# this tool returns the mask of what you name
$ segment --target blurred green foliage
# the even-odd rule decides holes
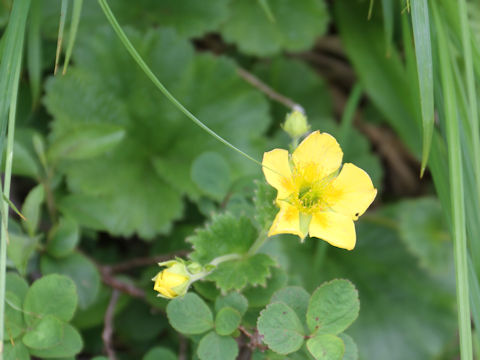
[[[358,244],[352,253],[330,247],[320,240],[307,238],[303,244],[291,235],[274,236],[253,255],[248,251],[269,227],[276,213],[275,191],[264,182],[260,167],[239,156],[189,122],[150,82],[132,60],[108,24],[96,1],[84,1],[79,29],[68,74],[52,76],[60,3],[42,0],[39,7],[41,56],[35,59],[41,67],[41,101],[37,105],[30,95],[32,74],[25,70],[21,80],[13,170],[15,175],[12,198],[28,221],[10,220],[4,349],[7,359],[54,358],[102,358],[102,334],[109,309],[118,359],[177,359],[180,351],[200,360],[227,360],[249,351],[245,344],[257,342],[252,359],[378,359],[401,360],[453,359],[457,352],[452,246],[441,203],[434,197],[429,177],[408,194],[423,196],[403,199],[404,192],[395,190],[396,166],[417,174],[421,143],[419,108],[398,25],[407,14],[374,6],[373,19],[367,22],[367,2],[327,2],[322,0],[234,1],[111,1],[112,10],[147,64],[181,103],[222,137],[256,158],[275,147],[288,148],[288,137],[279,129],[289,109],[244,80],[236,70],[241,66],[273,89],[304,107],[312,130],[326,131],[337,137],[344,152],[344,162],[351,162],[366,170],[380,193],[375,206],[356,223]],[[204,281],[196,283],[185,297],[168,302],[155,296],[151,279],[159,270],[154,263],[179,254],[205,265],[218,256],[240,252],[242,258],[220,264]],[[338,123],[347,95],[358,80],[365,90],[352,128],[345,134]],[[385,145],[361,126],[372,126],[383,135],[395,132],[397,144],[385,153]],[[6,25],[10,2],[0,2],[0,29]],[[387,156],[399,152],[400,165]],[[67,15],[66,38],[70,29]],[[479,11],[472,5],[473,16]]]

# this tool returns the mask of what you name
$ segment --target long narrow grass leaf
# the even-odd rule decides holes
[[[394,11],[395,7],[395,3],[394,0],[382,0],[382,7],[384,27],[386,54],[387,58],[390,54],[393,41],[394,23],[395,15]]]
[[[65,54],[65,58],[63,70],[63,75],[65,75],[70,61],[73,50],[74,45],[80,21],[83,3],[83,0],[73,0],[72,18],[70,27],[70,31],[67,48]]]
[[[24,40],[25,36],[26,21],[30,5],[30,0],[16,0],[14,3],[5,35],[5,42],[0,64],[0,151],[3,151],[3,145],[8,115],[10,127],[15,116],[16,104]],[[6,227],[7,223],[8,203],[2,200],[1,212],[2,216],[0,242],[0,324],[5,324],[5,290],[6,268],[7,231]],[[10,182],[12,155],[13,151],[8,151],[13,149],[13,137],[8,142],[6,161],[9,165],[6,167],[4,193],[8,197]],[[4,325],[0,326],[0,355],[3,355]],[[6,172],[10,169],[9,173]]]
[[[56,74],[58,69],[59,60],[60,58],[63,41],[65,22],[66,15],[68,8],[68,0],[62,0],[61,4],[61,8],[59,24],[56,53],[55,63],[54,74]]]
[[[433,76],[432,57],[429,14],[427,0],[417,0],[412,3],[412,23],[415,46],[415,50],[417,66],[420,101],[423,129],[423,144],[421,170],[420,176],[422,177],[426,167],[430,150],[434,124],[434,99]]]
[[[339,140],[342,145],[344,152],[348,147],[348,137],[353,125],[354,115],[360,101],[363,90],[363,88],[359,82],[353,88],[348,99],[346,104],[342,115],[339,136]]]
[[[27,64],[29,76],[33,107],[37,105],[40,97],[41,85],[42,53],[41,50],[42,49],[41,42],[41,30],[40,32],[41,21],[42,1],[34,1],[31,6],[28,29],[27,52]]]
[[[174,105],[195,124],[214,138],[233,150],[250,160],[261,166],[263,165],[260,162],[236,147],[209,128],[187,109],[172,95],[160,81],[148,66],[130,41],[122,29],[107,3],[106,0],[98,0],[101,7],[104,13],[120,40],[132,57],[147,76],[169,101]]]
[[[450,56],[444,24],[440,20],[436,5],[432,2],[432,8],[434,12],[435,23],[437,35],[441,77],[444,99],[447,142],[448,152],[451,202],[452,225],[454,244],[458,315],[459,321],[460,351],[462,360],[473,360],[470,309],[466,231],[464,196],[463,171],[459,126],[457,110],[457,101],[454,89],[453,73],[450,61]]]
[[[475,79],[470,32],[467,10],[467,5],[465,0],[459,0],[458,5],[458,9],[461,28],[461,34],[463,50],[463,55],[465,67],[465,75],[467,87],[468,101],[468,106],[469,132],[472,138],[472,157],[475,174],[476,184],[477,201],[480,201],[480,139],[478,109],[477,96],[475,83]]]

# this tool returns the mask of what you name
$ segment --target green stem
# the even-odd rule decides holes
[[[256,253],[267,240],[268,238],[267,234],[268,234],[267,230],[265,229],[263,229],[260,233],[256,240],[252,245],[248,252],[248,255],[252,255]]]
[[[209,265],[213,265],[216,266],[221,263],[227,261],[240,259],[242,256],[239,254],[228,254],[226,255],[220,256],[210,261]]]
[[[130,41],[120,26],[110,8],[105,0],[98,0],[101,7],[105,15],[122,43],[135,61],[147,76],[169,101],[174,105],[195,124],[214,138],[251,161],[261,166],[262,166],[262,163],[252,157],[236,147],[213,131],[202,122],[179,102],[166,88],[155,75],[142,58]]]

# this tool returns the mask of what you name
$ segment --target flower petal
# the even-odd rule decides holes
[[[295,165],[314,163],[319,170],[320,176],[326,176],[331,174],[337,170],[341,165],[343,153],[337,141],[329,133],[320,133],[319,131],[315,131],[302,141],[292,155]]]
[[[303,239],[307,234],[302,233],[300,229],[300,219],[299,212],[297,208],[285,202],[280,202],[280,210],[277,214],[269,231],[268,236],[273,236],[273,235],[289,233],[297,235]]]
[[[365,171],[350,163],[345,163],[340,173],[331,183],[331,190],[327,195],[326,201],[330,204],[331,209],[336,212],[349,216],[355,220],[366,211],[375,198],[377,191],[373,186],[372,182],[369,176]]]
[[[309,233],[311,237],[316,237],[324,240],[334,246],[350,250],[354,248],[356,241],[355,227],[353,221],[350,217],[334,212],[318,212],[320,213],[313,214],[309,229]]]
[[[271,151],[264,153],[262,164],[265,177],[268,183],[278,190],[277,199],[283,199],[289,196],[293,192],[292,177],[289,161],[288,151],[283,149],[275,149]]]

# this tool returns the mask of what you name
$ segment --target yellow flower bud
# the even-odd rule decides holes
[[[310,130],[310,126],[305,115],[301,112],[295,109],[293,112],[287,115],[285,122],[282,127],[285,132],[293,139],[297,139],[306,133]]]
[[[172,299],[176,297],[185,295],[189,287],[191,276],[183,262],[175,260],[170,261],[158,264],[161,266],[167,266],[167,268],[157,274],[152,280],[155,281],[154,290],[158,292],[160,296],[168,299]]]

